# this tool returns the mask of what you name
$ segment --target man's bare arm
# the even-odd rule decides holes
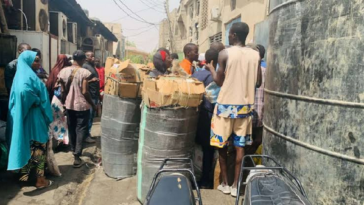
[[[219,68],[217,72],[216,73],[215,69],[209,69],[211,73],[215,83],[219,86],[221,87],[223,85],[225,78],[226,63],[227,61],[228,56],[226,51],[224,50],[219,53],[219,60],[218,58]]]

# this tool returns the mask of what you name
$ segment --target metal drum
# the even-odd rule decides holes
[[[124,99],[117,96],[105,95],[103,102],[103,112],[101,124],[102,132],[101,141],[102,163],[106,174],[110,177],[119,179],[134,176],[136,173],[136,164],[138,145],[139,126],[140,120],[140,109],[141,99]]]
[[[142,116],[140,130],[140,135],[138,157],[138,170],[137,175],[138,179],[137,186],[137,196],[139,201],[144,202],[154,176],[159,169],[162,161],[167,158],[191,158],[194,149],[195,139],[198,121],[198,113],[197,108],[164,109],[151,109],[144,106],[142,110]],[[177,168],[190,167],[189,162],[179,163],[180,164],[169,165],[168,168]]]
[[[270,34],[268,56],[268,65],[266,78],[264,126],[265,132],[263,144],[265,153],[275,158],[301,180],[310,200],[314,204],[364,204],[364,140],[362,136],[364,132],[364,90],[363,71],[364,59],[363,55],[364,45],[363,37],[364,27],[364,0],[351,1],[347,0],[271,0],[269,19],[270,23]]]

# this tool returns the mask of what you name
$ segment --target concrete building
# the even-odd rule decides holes
[[[168,49],[170,49],[170,36],[169,23],[168,19],[165,19],[161,21],[159,32],[159,47],[164,47]]]
[[[59,54],[72,54],[75,50],[79,49],[96,52],[94,54],[104,62],[107,56],[112,56],[113,47],[113,43],[119,40],[97,19],[91,20],[76,0],[13,0],[6,10],[5,15],[9,30],[11,35],[16,36],[17,44],[22,43],[28,43],[33,47],[42,50],[42,65],[48,73],[55,63]]]
[[[199,45],[200,52],[205,52],[213,41],[221,42],[228,45],[228,33],[233,23],[242,21],[248,24],[250,28],[250,33],[247,39],[247,43],[253,42],[254,38],[255,25],[260,22],[264,21],[268,13],[268,0],[253,1],[243,0],[181,0],[180,6],[177,10],[170,13],[170,17],[172,29],[172,36],[169,35],[168,20],[162,20],[160,27],[160,47],[169,47],[170,45],[169,41],[172,39],[173,51],[175,52],[182,53],[184,45],[191,42]]]
[[[104,23],[105,26],[115,35],[118,40],[118,42],[114,42],[113,45],[113,55],[117,57],[119,59],[124,59],[125,55],[125,48],[126,40],[124,36],[123,37],[122,25],[118,23]]]

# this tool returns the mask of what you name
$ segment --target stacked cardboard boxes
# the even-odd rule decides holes
[[[122,61],[115,58],[108,58],[106,62],[105,69],[106,82],[105,85],[105,92],[106,94],[118,96],[124,98],[141,98],[142,84],[150,69],[144,65],[134,64],[130,63],[130,60]]]
[[[157,78],[149,78],[149,77],[144,80],[143,95],[143,100],[146,106],[150,108],[168,107],[172,106],[177,107],[198,107],[202,101],[203,95],[205,91],[203,83],[193,78],[188,78],[177,76],[171,75],[169,76],[164,76]]]

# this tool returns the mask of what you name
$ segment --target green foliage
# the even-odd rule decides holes
[[[149,53],[148,58],[149,62],[153,62],[153,57],[157,51],[157,49],[154,49],[153,51]]]
[[[126,46],[135,47],[136,47],[136,44],[134,42],[130,41],[126,41]]]
[[[143,64],[147,63],[144,58],[143,56],[139,55],[131,55],[133,56],[129,56],[126,58],[130,59],[131,63],[142,64]]]

